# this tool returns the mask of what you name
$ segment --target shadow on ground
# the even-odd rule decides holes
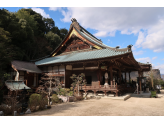
[[[52,104],[51,109],[42,110],[34,112],[33,112],[30,114],[26,114],[23,116],[36,116],[47,115],[51,115],[57,113],[61,113],[67,110],[71,110],[71,108],[76,107],[78,107],[76,103],[79,103],[77,102],[68,102],[70,103],[65,103],[53,105]]]

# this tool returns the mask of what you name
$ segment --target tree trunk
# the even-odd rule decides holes
[[[79,95],[79,81],[78,83],[78,97]]]

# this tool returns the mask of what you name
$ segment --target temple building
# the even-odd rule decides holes
[[[133,55],[132,49],[132,45],[130,45],[125,48],[119,48],[119,46],[113,47],[108,46],[104,44],[101,40],[97,38],[90,33],[79,24],[75,18],[73,18],[68,33],[64,39],[58,47],[48,56],[42,59],[34,62],[36,63],[31,65],[36,65],[35,70],[31,71],[34,77],[37,77],[34,85],[38,85],[38,81],[40,74],[40,69],[44,73],[51,73],[55,76],[60,77],[60,81],[64,83],[66,89],[71,86],[72,81],[69,77],[73,74],[77,75],[81,73],[85,73],[86,83],[87,81],[87,86],[92,85],[93,82],[99,82],[99,85],[108,85],[105,87],[111,87],[109,90],[112,90],[112,87],[116,87],[116,85],[125,85],[130,77],[130,72],[134,71],[138,71],[138,77],[142,77],[144,71],[150,71],[151,64],[147,64],[141,63],[136,61]],[[142,90],[141,85],[141,79],[139,83],[140,91]],[[116,93],[119,92],[115,90],[114,92]],[[89,89],[82,89],[86,91]],[[104,77],[106,73],[107,77]],[[125,78],[122,78],[124,74]]]

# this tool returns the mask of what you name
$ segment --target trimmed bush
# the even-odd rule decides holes
[[[57,103],[61,102],[61,101],[56,94],[53,94],[52,97],[52,101],[53,103]]]
[[[30,103],[37,102],[39,102],[41,100],[41,96],[42,95],[38,94],[35,93],[31,95],[29,99]]]
[[[40,105],[40,102],[42,98],[43,97],[39,94],[34,93],[34,94],[31,95],[29,99],[29,106],[31,110],[32,111],[36,111],[36,107]]]
[[[60,95],[66,96],[67,92],[65,89],[61,88],[59,92],[59,96]]]

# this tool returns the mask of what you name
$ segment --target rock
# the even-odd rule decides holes
[[[39,110],[39,106],[36,106],[36,110]]]
[[[58,95],[58,98],[62,100],[63,102],[67,102],[68,101],[67,97],[60,95]]]
[[[0,111],[0,116],[4,116],[4,115],[3,111]]]
[[[17,111],[14,111],[14,116],[17,116]]]
[[[47,109],[47,105],[45,105],[45,109]]]
[[[27,114],[31,114],[31,110],[30,109],[26,109],[28,110],[24,113]]]

